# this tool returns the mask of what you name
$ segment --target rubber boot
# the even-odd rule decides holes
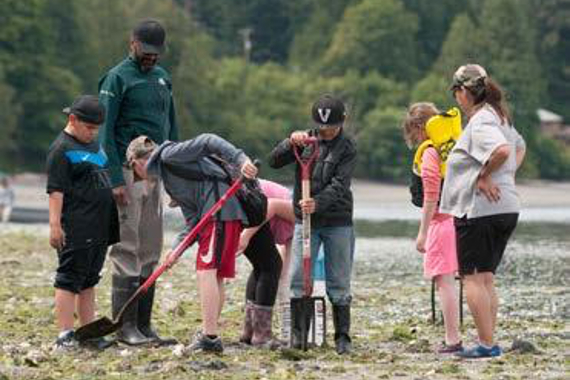
[[[267,348],[273,350],[277,349],[282,345],[280,341],[272,336],[272,325],[273,307],[269,306],[253,305],[253,335],[251,341],[252,346]]]
[[[246,300],[245,308],[244,313],[244,323],[242,333],[239,339],[240,342],[248,345],[252,344],[253,328],[253,315],[254,305],[252,301]]]
[[[351,320],[350,311],[350,305],[333,305],[333,320],[335,331],[334,335],[336,351],[339,355],[351,353],[350,352],[352,348],[351,339],[349,335],[350,329]]]
[[[146,344],[150,343],[151,340],[142,334],[137,327],[138,311],[138,302],[132,302],[126,309],[122,316],[122,323],[121,327],[117,332],[117,339],[121,342],[133,346]],[[113,276],[112,281],[112,308],[113,320],[118,315],[122,308],[139,287],[139,277],[125,277]]]
[[[315,305],[313,300],[309,298],[291,298],[291,347],[295,349],[302,349],[304,344],[308,347],[308,335],[313,314]]]
[[[139,298],[138,313],[138,323],[137,325],[140,332],[146,337],[150,339],[152,344],[163,346],[177,344],[177,340],[170,338],[161,338],[154,329],[151,322],[155,291],[155,285],[153,285]],[[144,284],[148,278],[141,278],[140,285]]]

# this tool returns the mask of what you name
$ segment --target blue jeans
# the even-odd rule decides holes
[[[351,274],[354,254],[355,240],[353,226],[342,226],[338,227],[324,227],[311,229],[311,259],[313,264],[316,259],[322,243],[324,250],[326,289],[327,295],[332,304],[341,306],[350,304],[352,298],[350,288]],[[295,226],[292,250],[293,256],[291,283],[292,297],[299,298],[303,296],[303,276],[302,253],[302,224],[296,224]]]

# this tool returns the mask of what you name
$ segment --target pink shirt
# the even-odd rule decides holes
[[[424,274],[426,278],[432,278],[438,275],[455,273],[458,267],[454,223],[451,215],[439,213],[439,206],[435,214],[430,223],[426,243],[426,252],[424,256]],[[421,174],[424,191],[424,205],[426,201],[438,201],[441,189],[440,157],[435,148],[431,147],[423,152]]]
[[[436,149],[431,146],[424,151],[422,158],[421,174],[424,194],[424,203],[427,201],[438,201],[440,196],[441,186],[441,176],[440,169],[441,159]],[[433,219],[443,219],[451,216],[444,214],[439,214],[439,206]]]
[[[294,228],[294,224],[282,218],[275,216],[269,221],[271,230],[275,240],[275,243],[281,245],[290,242],[293,236]],[[264,180],[260,180],[261,189],[268,199],[277,199],[292,200],[291,192],[285,187],[274,182]]]

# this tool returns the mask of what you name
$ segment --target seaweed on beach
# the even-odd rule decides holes
[[[337,356],[332,349],[317,348],[306,353],[295,351],[271,351],[246,348],[236,342],[241,328],[244,284],[250,264],[240,258],[237,280],[228,284],[228,295],[222,321],[222,333],[227,350],[220,356],[189,353],[186,347],[201,321],[191,252],[175,267],[158,281],[156,324],[162,334],[179,338],[180,346],[156,348],[130,348],[120,345],[100,353],[84,349],[68,354],[56,354],[51,350],[56,333],[53,311],[53,273],[56,262],[55,252],[49,248],[45,231],[12,231],[0,230],[0,259],[3,271],[0,284],[0,379],[264,379],[437,379],[545,379],[568,378],[566,351],[570,337],[568,326],[568,279],[570,244],[562,240],[528,240],[516,238],[507,250],[505,260],[498,273],[498,288],[501,301],[497,340],[507,351],[502,357],[488,361],[465,362],[434,354],[433,349],[442,339],[443,327],[430,321],[430,284],[422,278],[421,255],[415,252],[412,237],[358,238],[354,273],[354,354],[344,357]],[[109,315],[110,307],[110,273],[107,265],[97,295],[99,314]],[[474,343],[474,326],[467,312],[463,333],[465,344]]]

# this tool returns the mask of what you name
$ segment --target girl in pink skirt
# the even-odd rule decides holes
[[[424,255],[424,274],[426,278],[435,280],[443,313],[445,332],[445,340],[442,346],[438,349],[438,353],[454,353],[462,350],[462,344],[459,332],[458,319],[459,314],[455,281],[455,275],[458,268],[456,248],[455,230],[452,216],[438,212],[438,206],[443,176],[440,169],[443,160],[434,146],[429,146],[423,150],[418,170],[421,175],[415,174],[417,181],[415,188],[421,190],[414,192],[415,198],[421,198],[413,204],[419,205],[423,203],[422,216],[416,243],[416,249]],[[403,124],[405,142],[411,147],[418,146],[428,139],[425,127],[429,119],[441,112],[431,103],[414,103],[409,109]]]

